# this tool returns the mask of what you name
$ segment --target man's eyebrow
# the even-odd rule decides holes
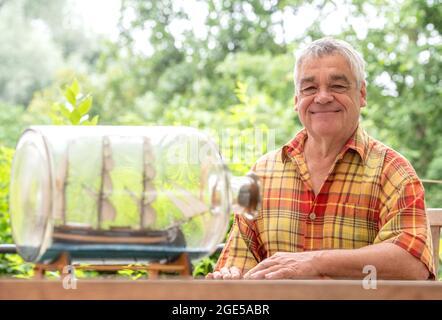
[[[341,74],[333,74],[335,75],[331,75],[330,78],[333,81],[342,81],[346,83],[346,84],[350,84],[350,81],[349,80],[345,75]]]
[[[302,78],[300,81],[300,85],[303,85],[305,83],[314,82],[315,78],[314,76],[310,76],[308,77]]]

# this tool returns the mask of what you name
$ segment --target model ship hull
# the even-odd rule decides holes
[[[190,259],[199,259],[210,253],[206,248],[191,248],[178,246],[162,245],[115,244],[91,244],[69,243],[54,242],[45,252],[43,256],[37,260],[41,263],[51,263],[57,259],[61,253],[68,252],[73,262],[92,264],[130,264],[156,262],[169,262],[173,261],[183,253],[187,253]]]
[[[52,243],[45,253],[39,260],[40,262],[49,263],[53,261],[63,252],[69,252],[71,258],[76,261],[88,263],[92,261],[96,264],[105,264],[108,259],[114,263],[118,260],[122,264],[139,263],[143,263],[153,261],[174,261],[182,252],[187,252],[191,258],[197,258],[208,253],[198,249],[194,250],[186,247],[186,243],[184,235],[179,228],[172,228],[164,230],[133,230],[126,228],[116,228],[108,230],[98,230],[86,227],[72,226],[56,226],[54,230]],[[96,259],[104,259],[101,261]]]
[[[135,230],[122,228],[106,230],[98,230],[90,228],[66,226],[58,226],[54,228],[53,239],[57,242],[100,244],[147,244],[151,245],[168,244],[174,244],[177,240],[182,243],[184,238],[178,236],[182,233],[177,229],[169,230]]]

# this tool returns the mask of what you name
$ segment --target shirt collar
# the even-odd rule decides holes
[[[351,149],[357,152],[360,156],[365,165],[369,146],[368,135],[362,127],[358,126],[354,133],[348,140],[338,155],[337,159],[342,159],[346,152]],[[299,155],[303,153],[304,148],[304,144],[308,134],[305,127],[296,134],[294,138],[283,146],[281,156],[283,163],[285,163],[288,159],[292,159]]]

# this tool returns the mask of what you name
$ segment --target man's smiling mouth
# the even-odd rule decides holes
[[[328,111],[315,111],[317,112],[310,111],[311,114],[317,114],[332,113],[337,113],[341,111],[342,110],[332,110]]]

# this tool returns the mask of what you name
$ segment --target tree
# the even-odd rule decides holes
[[[30,101],[34,92],[48,86],[54,79],[56,71],[66,64],[74,64],[79,69],[84,69],[88,64],[93,64],[98,56],[98,36],[89,37],[81,25],[72,23],[73,17],[69,7],[73,3],[72,0],[46,0],[37,2],[30,0],[22,0],[10,1],[4,0],[0,6],[0,40],[2,44],[0,51],[0,101],[14,105],[27,105]]]

